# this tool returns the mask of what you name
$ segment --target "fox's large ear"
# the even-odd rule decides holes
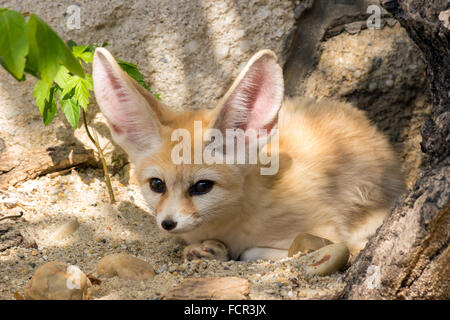
[[[122,70],[108,50],[101,48],[97,48],[94,55],[93,68],[93,74],[94,90],[97,102],[102,112],[105,116],[109,124],[113,139],[128,153],[130,157],[134,160],[140,155],[150,153],[158,147],[161,142],[160,137],[161,118],[164,122],[163,108],[162,104],[150,94],[145,94],[144,90],[139,88],[138,84]]]
[[[278,112],[283,100],[284,94],[284,87],[283,76],[281,67],[277,63],[277,56],[270,50],[261,50],[252,57],[233,84],[229,90],[219,103],[216,116],[213,127],[220,130],[225,134],[225,129],[242,129],[245,133],[250,129],[257,131],[265,128],[269,136],[276,125]]]

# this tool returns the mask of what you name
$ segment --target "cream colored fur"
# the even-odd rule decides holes
[[[120,92],[129,92],[129,98],[120,96],[123,104],[144,119],[152,118],[151,128],[139,135],[139,141],[130,142],[125,136],[119,137],[113,132],[116,141],[129,153],[136,167],[136,173],[144,194],[159,224],[168,217],[177,220],[179,226],[170,232],[192,244],[200,244],[206,240],[217,240],[225,244],[232,259],[254,260],[260,258],[277,258],[285,256],[292,241],[298,233],[305,232],[326,238],[334,242],[344,242],[354,254],[363,248],[368,238],[375,233],[403,188],[403,180],[396,156],[386,137],[370,124],[364,113],[346,103],[329,100],[317,102],[302,98],[286,99],[282,104],[276,100],[282,92],[281,70],[275,62],[277,57],[271,52],[266,50],[257,54],[241,74],[215,110],[188,111],[177,113],[157,101],[125,75],[115,63],[111,55],[104,49],[97,49],[94,61],[94,85],[98,102],[111,127],[120,125],[121,118],[114,114],[121,104],[110,107],[112,100],[106,79],[110,77],[112,82],[123,86]],[[202,121],[204,127],[219,126],[232,126],[236,119],[223,112],[224,105],[232,103],[233,92],[248,75],[247,71],[252,68],[255,61],[263,61],[257,66],[265,76],[276,80],[256,79],[266,86],[270,86],[274,92],[265,96],[279,104],[278,122],[274,110],[254,115],[255,123],[275,121],[278,129],[280,166],[277,175],[265,176],[260,174],[259,165],[174,165],[169,154],[175,143],[169,140],[173,129],[184,128],[193,133],[193,120]],[[211,192],[200,196],[189,196],[186,191],[193,182],[203,179],[213,180],[215,184]],[[164,180],[168,191],[164,194],[154,193],[149,187],[149,181],[153,176]],[[146,150],[141,150],[139,145],[144,133],[152,143]],[[141,105],[143,96],[148,104],[147,110],[131,102],[139,100]],[[224,113],[228,118],[220,122]],[[145,126],[137,124],[137,130]],[[270,113],[266,120],[261,118]]]

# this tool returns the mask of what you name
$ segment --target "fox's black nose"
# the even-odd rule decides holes
[[[177,224],[178,223],[172,220],[163,220],[161,224],[164,229],[168,231],[169,231],[175,228]]]

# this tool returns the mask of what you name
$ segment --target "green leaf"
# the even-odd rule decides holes
[[[91,63],[93,62],[93,58],[94,56],[93,52],[87,51],[80,54],[79,58],[80,58],[86,63]]]
[[[88,45],[85,45],[81,46],[76,46],[72,47],[72,52],[75,57],[79,57],[79,55],[85,51],[88,47]]]
[[[24,17],[18,12],[11,10],[0,10],[0,49],[1,65],[12,75],[18,80],[23,80],[23,74],[25,66],[25,57],[28,53],[29,47],[26,30],[26,23]]]
[[[50,124],[53,120],[57,112],[57,108],[56,99],[55,95],[56,87],[53,87],[50,89],[49,100],[45,101],[45,104],[44,109],[42,114],[44,123],[46,126]]]
[[[91,63],[93,62],[94,52],[88,51],[87,51],[83,53],[80,57],[85,63]]]
[[[67,85],[71,78],[68,69],[61,65],[54,79],[55,83],[61,88],[65,88]]]
[[[38,79],[41,79],[40,73],[39,72],[37,66],[33,66],[30,61],[29,57],[26,57],[26,62],[24,72],[28,73],[32,75]]]
[[[85,77],[85,74],[82,67],[70,50],[53,29],[46,24],[43,20],[36,15],[32,14],[27,24],[28,28],[29,54],[29,63],[33,70],[38,70],[43,80],[47,82],[52,82],[59,69],[59,65],[62,64],[71,72],[81,77]]]
[[[46,99],[48,101],[49,99],[51,84],[48,83],[42,80],[39,80],[35,85],[33,92],[33,97],[37,98],[36,99],[36,104],[38,107],[42,116],[44,113]]]
[[[29,53],[27,57],[26,58],[26,64],[25,68],[28,72],[32,74],[39,74],[40,76],[40,71],[38,63],[38,55],[39,53],[37,49],[34,49],[36,45],[35,42],[31,41],[29,37]],[[43,77],[39,77],[40,80]],[[29,72],[30,70],[33,72]],[[49,82],[51,81],[46,81]]]
[[[92,79],[90,75],[86,75],[86,79],[83,79],[78,77],[77,82],[75,86],[75,94],[74,96],[78,102],[81,107],[86,111],[87,107],[87,105],[89,102],[90,94],[89,90],[93,90],[92,81]],[[91,80],[86,80],[88,78]]]
[[[144,76],[139,71],[136,65],[133,64],[125,61],[121,60],[118,59],[117,61],[120,67],[131,77],[135,80],[142,86],[153,94],[154,97],[160,101],[162,100],[160,94],[154,94],[150,89],[144,80]]]
[[[136,65],[133,64],[122,60],[117,60],[118,63],[121,68],[131,77],[135,80],[146,89],[150,91],[150,89],[144,80],[144,76],[140,73]]]
[[[81,59],[85,62],[88,63],[92,63],[93,61],[93,53],[95,49],[92,45],[84,45],[82,46],[77,46],[72,48],[73,55],[77,58]],[[91,49],[94,48],[94,50]]]
[[[36,104],[38,107],[43,118],[44,124],[47,125],[53,121],[54,117],[57,112],[56,102],[54,94],[55,94],[56,87],[51,87],[51,85],[43,80],[39,80],[36,84],[33,91],[33,95],[36,99]]]
[[[75,129],[77,128],[80,116],[80,106],[77,101],[73,96],[72,98],[64,99],[60,99],[60,102],[61,108],[66,117],[68,121]]]
[[[22,78],[18,78],[10,72],[9,72],[8,68],[2,58],[0,56],[0,66],[1,66],[11,74],[16,80],[22,82],[20,81],[25,81],[26,79],[25,74],[22,75]]]
[[[93,91],[94,89],[93,84],[93,80],[91,75],[89,74],[87,74],[86,77],[87,86],[90,91]]]
[[[67,41],[67,45],[69,48],[70,49],[71,49],[75,46],[77,46],[76,42],[71,39]]]
[[[73,55],[77,58],[81,59],[86,63],[92,63],[93,59],[94,53],[96,46],[92,45],[85,45],[81,46],[76,46],[72,48]]]
[[[95,49],[99,46],[93,45],[88,45],[86,51],[94,53]]]
[[[65,86],[61,87],[63,90],[61,94],[61,96],[65,99],[69,98],[68,97],[68,96],[72,97],[74,95],[74,91],[76,84],[77,86],[77,81],[76,76],[70,76],[70,74],[68,80],[65,84]]]
[[[61,95],[63,99],[67,99],[73,96],[82,108],[86,111],[90,96],[90,90],[93,91],[93,84],[92,77],[86,73],[86,78],[84,79],[77,76],[70,76],[67,82],[60,86],[63,89]]]

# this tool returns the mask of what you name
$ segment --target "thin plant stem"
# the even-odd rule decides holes
[[[23,216],[23,212],[19,212],[21,213],[17,215],[12,215],[1,217],[0,216],[0,221],[8,219],[12,219],[19,218]]]
[[[89,138],[95,146],[99,154],[102,164],[104,172],[105,179],[110,199],[111,204],[114,204],[116,201],[114,196],[114,192],[112,187],[107,166],[106,161],[104,157],[102,149],[100,146],[98,139],[94,139],[94,138],[91,134],[88,127],[86,118],[86,114],[83,108],[80,109],[82,109],[83,119],[84,124],[87,134]]]

